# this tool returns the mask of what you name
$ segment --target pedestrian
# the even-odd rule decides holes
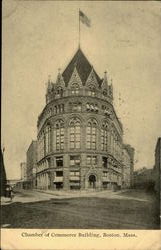
[[[12,201],[14,197],[14,194],[13,189],[10,185],[9,190],[9,195],[10,201]]]
[[[14,197],[14,192],[12,187],[11,192],[11,201],[12,201]]]

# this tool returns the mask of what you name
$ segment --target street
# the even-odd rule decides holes
[[[92,192],[81,191],[83,192],[48,191],[44,192],[35,190],[20,190],[15,192],[15,196],[12,202],[11,202],[6,198],[2,200],[1,211],[2,216],[1,225],[2,228],[44,228],[71,229],[69,228],[78,229],[155,229],[159,228],[159,205],[154,194],[145,192],[144,190],[133,190],[114,192],[110,191]]]

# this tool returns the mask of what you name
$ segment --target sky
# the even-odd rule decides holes
[[[138,1],[60,1],[23,1],[3,0],[2,27],[2,133],[1,145],[5,146],[4,157],[6,170],[8,179],[20,178],[20,163],[26,161],[26,152],[32,140],[37,138],[37,119],[45,105],[46,82],[49,74],[55,82],[59,67],[63,71],[77,50],[78,46],[78,29],[79,25],[78,12],[79,8],[91,19],[90,29],[81,23],[81,48],[101,78],[102,78],[106,69],[109,77],[113,79],[114,97],[114,104],[117,114],[123,125],[124,131],[124,142],[132,145],[135,149],[135,170],[144,167],[150,168],[154,167],[154,154],[157,138],[161,136],[161,52],[160,48],[161,40],[161,4],[157,1],[146,2]]]

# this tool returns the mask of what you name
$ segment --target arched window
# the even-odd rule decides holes
[[[77,95],[79,92],[79,85],[77,83],[73,83],[71,87],[71,94],[73,95]]]
[[[51,149],[51,129],[50,125],[47,125],[45,129],[45,152],[47,155],[50,151]]]
[[[60,150],[64,149],[64,122],[61,120],[57,121],[54,128],[55,132],[54,130],[55,138],[56,146],[56,150]]]
[[[86,130],[86,143],[87,149],[96,149],[96,145],[97,129],[97,124],[95,120],[93,119],[92,119],[88,122]]]
[[[81,130],[80,121],[77,119],[72,119],[72,121],[70,123],[70,148],[73,149],[79,149],[80,147],[81,132],[79,131]]]
[[[92,85],[90,85],[88,91],[88,95],[91,96],[96,96],[96,91],[94,86]]]
[[[102,126],[101,133],[101,150],[103,151],[107,151],[108,149],[108,123],[106,122],[104,122]]]

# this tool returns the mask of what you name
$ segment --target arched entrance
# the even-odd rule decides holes
[[[89,184],[89,188],[93,188],[92,189],[96,188],[96,176],[92,174],[92,175],[89,176],[89,181],[88,179]]]

